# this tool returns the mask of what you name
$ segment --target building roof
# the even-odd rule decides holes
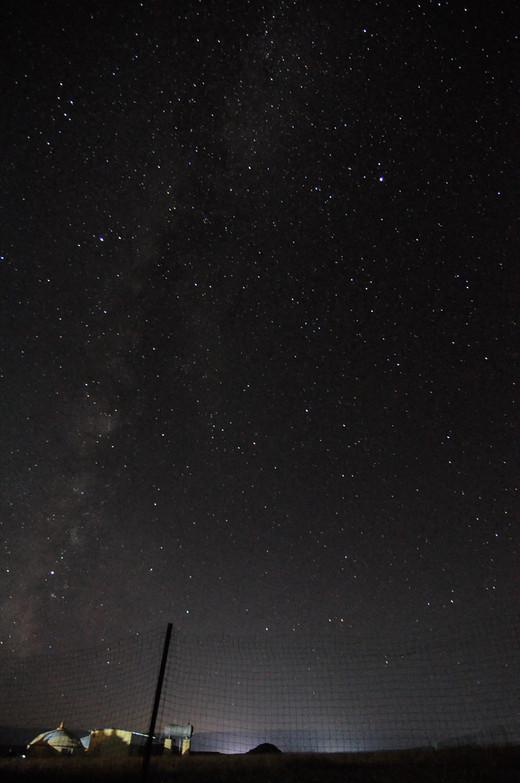
[[[36,737],[29,743],[28,748],[35,746],[48,745],[60,752],[63,750],[82,750],[84,747],[79,737],[64,728],[63,722],[55,729],[43,732]]]

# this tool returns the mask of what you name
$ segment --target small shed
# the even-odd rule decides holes
[[[27,751],[29,756],[52,757],[57,753],[65,756],[83,753],[85,749],[79,737],[72,732],[64,728],[63,721],[56,729],[43,732],[33,739],[27,746]]]

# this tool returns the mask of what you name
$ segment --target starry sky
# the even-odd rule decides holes
[[[339,634],[350,628],[395,639],[447,623],[506,618],[518,610],[518,199],[516,46],[518,15],[503,2],[249,2],[238,0],[42,3],[8,2],[2,8],[0,235],[1,356],[0,643],[15,654],[95,643],[169,621],[185,632]]]

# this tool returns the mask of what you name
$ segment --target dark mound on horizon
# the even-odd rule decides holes
[[[278,754],[283,752],[274,745],[270,743],[263,743],[248,751],[247,750],[247,754],[270,754],[274,753]]]

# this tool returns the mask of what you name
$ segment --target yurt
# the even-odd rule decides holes
[[[27,746],[28,755],[35,756],[53,756],[57,753],[64,755],[70,755],[84,752],[84,747],[79,737],[64,728],[63,721],[58,728],[40,734],[31,741]]]

